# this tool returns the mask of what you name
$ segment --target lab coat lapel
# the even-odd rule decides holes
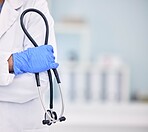
[[[20,0],[5,0],[5,2],[3,6],[3,10],[1,11],[0,18],[0,39],[7,31],[14,23],[18,17],[19,14],[17,9],[19,9],[22,5],[22,1]]]

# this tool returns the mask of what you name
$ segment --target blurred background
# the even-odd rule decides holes
[[[65,116],[67,117],[67,121],[62,123],[56,124],[50,128],[57,132],[79,132],[83,131],[88,132],[113,132],[148,132],[148,62],[147,58],[148,54],[148,0],[48,0],[50,12],[54,19],[55,23],[55,29],[58,52],[58,62],[60,63],[59,70],[61,76],[62,84],[61,83],[65,104]],[[55,106],[60,112],[60,98],[58,88],[55,83]]]

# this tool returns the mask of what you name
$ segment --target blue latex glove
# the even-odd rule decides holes
[[[54,69],[58,67],[58,63],[55,63],[55,58],[53,54],[53,47],[50,45],[43,45],[41,46],[32,48],[28,48],[28,49],[19,53],[14,53],[13,56],[13,67],[15,75],[16,75],[28,72],[31,73],[36,73],[46,71],[50,69]]]

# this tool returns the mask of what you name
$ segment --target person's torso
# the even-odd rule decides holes
[[[9,1],[5,0],[5,2],[3,6],[3,10],[1,11],[0,18],[0,51],[15,53],[15,52],[19,52],[29,47],[24,41],[28,41],[29,42],[30,41],[25,39],[27,39],[24,33],[21,28],[20,23],[20,16],[23,11],[28,8],[33,7],[33,4],[34,0],[22,1],[25,3],[20,3],[18,4],[18,8],[14,9],[15,8],[10,5]],[[38,95],[37,87],[35,87],[36,82],[34,74],[31,74],[27,73],[25,74],[24,74],[16,76],[11,84],[7,86],[0,86],[0,101],[4,101],[21,103],[26,102],[39,96]],[[48,78],[46,73],[42,73],[40,74],[41,78],[42,91],[44,91],[47,89],[48,85]],[[24,23],[27,28],[29,21],[29,15],[25,18]],[[15,0],[18,1],[18,2],[23,0]],[[10,0],[12,1],[14,0]]]

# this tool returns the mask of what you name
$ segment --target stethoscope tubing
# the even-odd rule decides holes
[[[49,31],[49,27],[48,22],[44,14],[40,11],[36,9],[32,8],[28,9],[27,9],[21,14],[20,21],[21,26],[24,32],[28,38],[32,43],[35,47],[38,47],[38,44],[36,42],[29,33],[25,27],[24,23],[23,22],[24,16],[29,12],[34,12],[39,14],[43,19],[45,23],[46,30],[45,35],[44,45],[47,45],[48,43]],[[50,92],[51,90],[50,95],[50,107],[52,110],[53,106],[53,84],[51,83],[52,81],[52,77],[51,72],[50,70],[46,71],[48,72],[48,74],[50,85]],[[40,85],[39,73],[35,73],[36,83],[37,81],[37,86],[41,86]]]
[[[26,9],[25,12],[24,10],[20,17],[20,22],[22,29],[23,30],[25,34],[35,47],[38,47],[38,44],[36,42],[29,33],[25,27],[24,23],[23,22],[24,16],[29,12],[34,12],[39,14],[43,19],[45,23],[46,30],[45,35],[44,45],[47,45],[48,43],[49,31],[49,27],[47,19],[44,14],[40,11],[36,9],[32,8],[28,8],[30,9]],[[58,119],[56,120],[50,116],[46,109],[42,99],[41,94],[40,88],[41,86],[40,82],[39,73],[35,73],[36,83],[37,83],[38,91],[41,102],[42,105],[45,112],[48,117],[52,122],[55,122],[60,121]],[[62,95],[62,93],[60,85],[61,82],[57,71],[56,69],[52,69],[54,73],[56,80],[58,84],[61,97],[62,107],[61,113],[59,117],[63,117],[62,116],[64,112],[64,103]],[[50,88],[50,109],[52,112],[53,108],[53,87],[51,70],[48,70],[47,73],[48,73]]]

